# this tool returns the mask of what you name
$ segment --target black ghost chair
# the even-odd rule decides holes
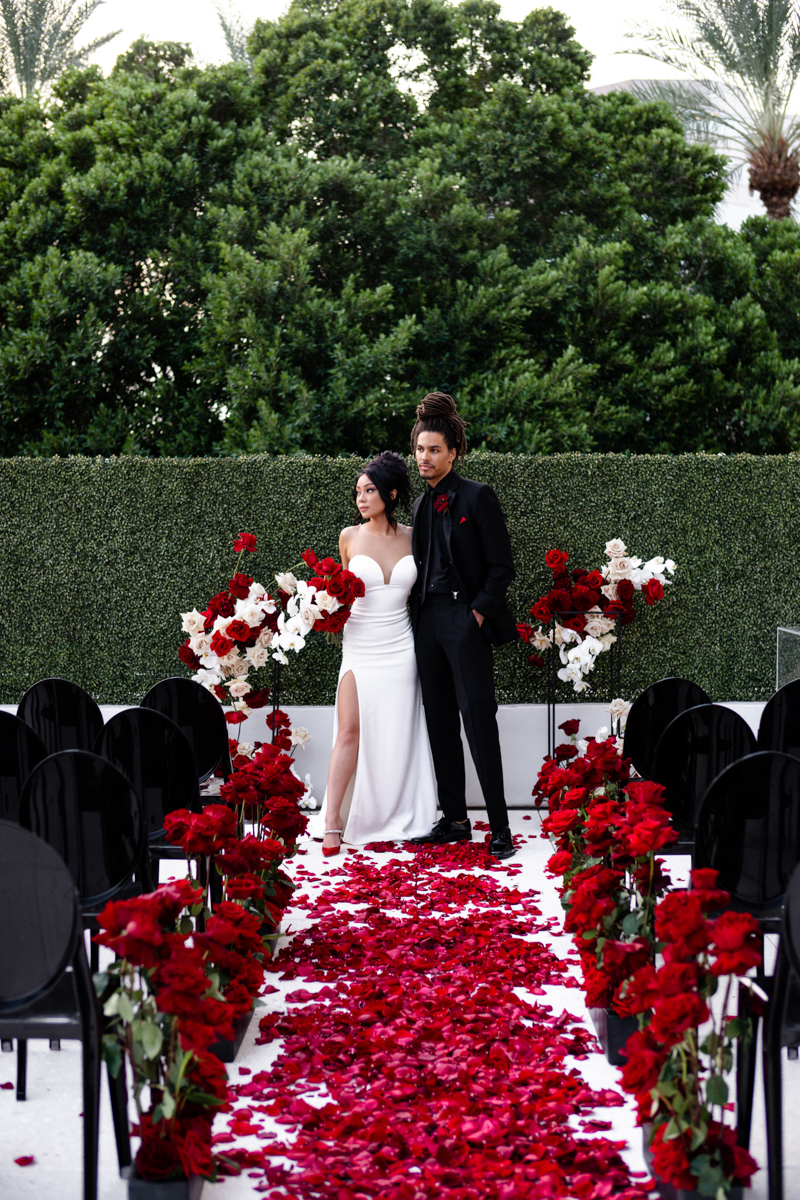
[[[23,790],[20,806],[20,823],[30,829],[58,851],[69,868],[78,892],[84,927],[94,932],[98,929],[96,918],[108,900],[141,894],[152,890],[146,852],[146,823],[143,803],[130,782],[119,769],[96,754],[73,750],[47,757],[34,769]],[[92,943],[92,968],[97,966],[97,946]]]
[[[772,750],[790,754],[800,760],[800,679],[789,682],[772,696],[766,705],[762,714],[758,732],[758,749],[763,750]]]
[[[668,677],[652,684],[636,697],[629,712],[624,734],[623,757],[632,759],[633,765],[639,775],[646,779],[650,779],[657,742],[668,725],[676,716],[690,708],[711,703],[710,698],[700,686],[687,679],[679,677]]]
[[[79,903],[71,873],[56,851],[29,831],[12,822],[0,821],[0,1035],[4,1040],[18,1038],[17,1099],[25,1099],[27,1042],[31,1038],[80,1039],[83,1059],[84,1200],[97,1200],[100,1069],[100,1015],[84,948]]]
[[[787,887],[783,910],[781,934],[770,998],[764,1020],[763,1063],[767,1136],[768,1200],[783,1200],[783,1169],[782,1048],[788,1047],[790,1056],[797,1059],[800,1046],[800,865],[795,870]]]
[[[161,681],[153,686],[142,699],[141,706],[162,713],[175,723],[183,733],[192,747],[199,782],[205,781],[220,767],[227,778],[232,769],[228,741],[228,727],[222,706],[212,694],[195,681],[182,677],[173,677]]]
[[[108,721],[96,742],[95,752],[118,768],[128,778],[144,804],[148,841],[147,851],[151,861],[151,874],[157,880],[159,859],[184,859],[183,849],[166,841],[164,833],[164,817],[176,809],[200,810],[199,786],[192,746],[175,723],[157,710],[148,708],[131,708],[118,713]]]
[[[30,773],[47,754],[44,744],[39,737],[25,722],[8,712],[0,711],[0,819],[19,822],[19,801],[23,787]]]
[[[800,760],[779,752],[757,752],[738,760],[721,772],[708,788],[699,808],[695,838],[694,866],[716,868],[719,887],[730,893],[730,908],[755,915],[763,932],[779,932],[785,891],[800,859]],[[750,1017],[755,1035],[747,1048],[740,1042],[737,1051],[737,1119],[739,1143],[746,1147],[750,1137],[756,1058],[757,1008],[751,1004],[751,991],[744,983],[739,985],[739,1015]],[[762,988],[770,989],[762,967],[755,978]]]
[[[744,719],[732,710],[716,704],[705,704],[686,710],[671,721],[658,739],[650,778],[666,787],[665,805],[672,815],[673,824],[679,833],[679,842],[667,849],[665,853],[688,854],[692,852],[697,813],[703,796],[716,776],[734,762],[756,751],[756,738]]]
[[[43,742],[48,755],[64,750],[74,749],[91,751],[95,741],[103,726],[103,719],[100,709],[92,697],[76,684],[60,678],[40,680],[28,689],[23,696],[18,708],[17,716],[37,733]]]

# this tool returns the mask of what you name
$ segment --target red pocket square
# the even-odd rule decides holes
[[[466,517],[462,517],[460,523],[464,523],[466,521]]]

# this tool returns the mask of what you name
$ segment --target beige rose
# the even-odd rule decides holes
[[[291,732],[290,737],[291,744],[304,748],[312,738],[309,732],[305,727],[298,727]]]
[[[210,653],[210,638],[203,633],[198,633],[191,637],[189,643],[191,650],[199,656],[202,656]]]
[[[541,628],[537,628],[532,632],[531,643],[534,647],[536,651],[542,652],[550,649],[552,645],[552,637],[543,633]]]
[[[189,612],[181,614],[182,622],[182,630],[190,635],[194,635],[203,632],[205,625],[205,617],[195,609]]]
[[[227,685],[231,696],[234,698],[239,699],[248,694],[251,690],[250,685],[243,679],[237,679]]]
[[[613,601],[617,599],[618,595],[616,583],[611,583],[603,586],[601,589],[602,594],[606,596],[609,600]]]
[[[618,581],[625,578],[629,578],[633,569],[630,559],[623,557],[613,557],[610,563],[609,578],[613,581]]]
[[[266,627],[259,635],[256,641],[256,648],[267,648],[271,645],[273,638],[273,632]]]
[[[625,543],[619,538],[611,540],[605,544],[605,552],[608,557],[613,559],[625,556],[627,551]]]

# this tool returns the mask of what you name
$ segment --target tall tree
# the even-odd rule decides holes
[[[686,73],[695,80],[640,83],[634,93],[642,98],[667,100],[693,135],[707,139],[749,166],[750,191],[758,191],[770,218],[787,219],[800,183],[800,120],[788,115],[791,94],[800,74],[800,16],[795,0],[673,0],[672,10],[687,30],[643,24],[626,34],[641,41],[635,52]]]
[[[249,63],[250,57],[247,46],[247,42],[250,31],[245,28],[242,18],[233,4],[232,0],[228,0],[227,5],[219,1],[215,6],[219,22],[231,61]]]
[[[0,0],[0,35],[5,60],[11,62],[21,96],[30,96],[38,89],[51,83],[66,70],[85,64],[94,52],[114,39],[122,30],[117,30],[96,38],[80,47],[76,43],[82,28],[95,11],[102,6],[105,0]]]

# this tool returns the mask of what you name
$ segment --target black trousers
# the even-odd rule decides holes
[[[447,597],[428,597],[420,607],[415,633],[415,649],[427,724],[438,787],[439,804],[446,819],[459,821],[467,818],[464,759],[459,715],[460,713],[483,794],[492,831],[500,831],[508,825],[499,737],[497,726],[492,647],[467,604]]]

